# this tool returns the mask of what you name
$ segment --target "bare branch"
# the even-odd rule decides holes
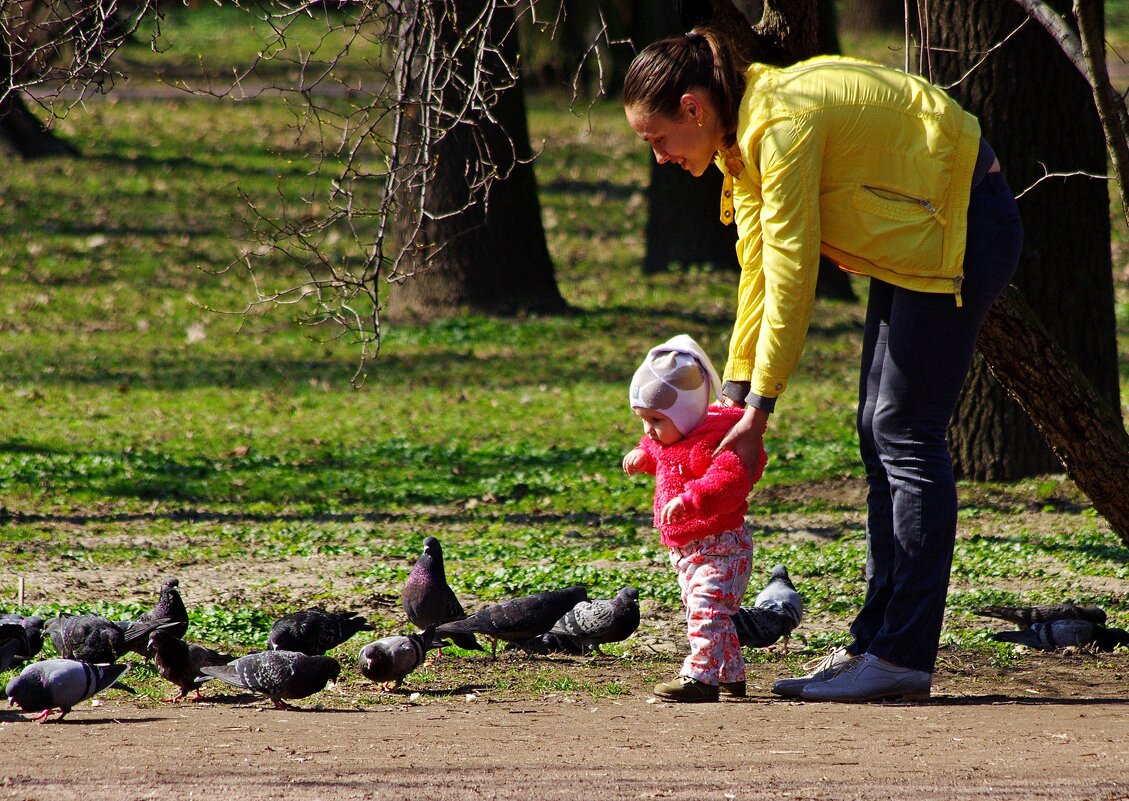
[[[1066,173],[1052,173],[1048,171],[1045,163],[1039,162],[1044,171],[1044,175],[1032,183],[1027,187],[1015,195],[1017,200],[1025,195],[1032,190],[1036,186],[1046,180],[1054,178],[1060,178],[1083,177],[1105,181],[1109,180],[1109,176],[1081,171],[1077,171]]]
[[[1068,23],[1042,0],[1015,0],[1031,18],[1039,22],[1059,44],[1063,51],[1091,86],[1106,138],[1108,150],[1116,172],[1127,224],[1129,224],[1129,118],[1124,99],[1111,87],[1104,52],[1105,45],[1101,30],[1101,4],[1091,0],[1074,0],[1074,10],[1079,26],[1080,35],[1074,33]]]

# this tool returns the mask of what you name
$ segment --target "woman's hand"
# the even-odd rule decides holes
[[[714,451],[714,456],[724,450],[732,450],[741,460],[750,474],[754,473],[761,449],[769,415],[766,411],[748,406],[741,418],[725,436]]]

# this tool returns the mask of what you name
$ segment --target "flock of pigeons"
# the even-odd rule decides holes
[[[215,680],[268,697],[277,708],[292,708],[285,702],[314,695],[341,674],[341,664],[326,653],[373,626],[359,614],[310,608],[283,616],[271,626],[265,650],[236,657],[184,640],[190,621],[175,578],[164,581],[155,608],[133,621],[114,621],[91,613],[50,618],[0,613],[0,673],[28,662],[6,685],[7,700],[44,722],[58,708],[60,721],[77,704],[110,687],[133,691],[120,680],[130,666],[117,660],[131,651],[152,659],[160,676],[176,686],[180,692],[164,701],[178,702],[191,692],[199,700],[201,683]],[[484,650],[477,638],[489,639],[491,658],[496,657],[499,642],[530,653],[602,654],[599,646],[628,639],[640,625],[639,594],[635,587],[625,586],[610,600],[589,600],[582,585],[544,592],[492,604],[468,615],[447,583],[441,547],[438,539],[428,536],[400,596],[407,618],[421,632],[383,637],[361,647],[356,664],[360,674],[391,692],[424,661],[428,652],[451,643],[466,650]],[[1099,607],[1066,604],[1040,607],[988,607],[978,613],[1009,620],[1024,626],[1020,631],[996,633],[994,638],[1044,650],[1083,645],[1105,650],[1129,643],[1129,632],[1105,626],[1105,614]],[[802,620],[803,603],[784,566],[778,564],[751,606],[743,606],[732,617],[742,646],[761,649],[782,640],[785,652],[789,636]],[[58,657],[34,662],[47,638],[52,642]]]

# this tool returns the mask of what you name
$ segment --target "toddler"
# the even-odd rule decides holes
[[[634,375],[630,389],[630,406],[643,423],[644,435],[638,446],[623,458],[623,470],[629,475],[642,472],[655,475],[654,520],[677,574],[686,616],[690,651],[676,680],[655,685],[654,694],[666,700],[684,702],[717,701],[720,693],[737,697],[745,696],[745,668],[741,648],[730,616],[736,612],[749,580],[752,543],[744,524],[748,492],[763,472],[766,458],[762,447],[752,476],[733,451],[713,453],[724,436],[743,414],[743,408],[710,405],[710,397],[720,395],[720,380],[708,357],[691,337],[681,334],[652,349]]]

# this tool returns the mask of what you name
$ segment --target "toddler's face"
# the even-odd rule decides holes
[[[644,433],[647,437],[658,443],[665,445],[673,444],[682,439],[682,435],[672,421],[663,413],[653,410],[636,407],[632,409],[642,421]]]

